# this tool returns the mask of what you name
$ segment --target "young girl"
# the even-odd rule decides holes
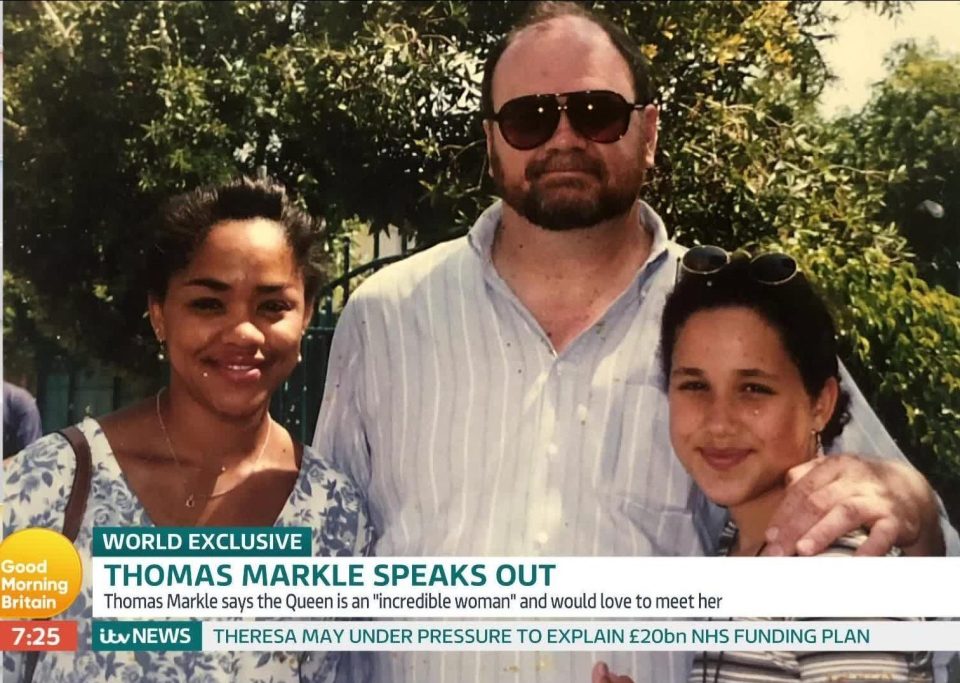
[[[247,682],[332,681],[339,661],[336,654],[279,652],[91,652],[91,543],[93,526],[307,526],[313,529],[313,552],[317,555],[359,554],[367,540],[362,498],[352,481],[329,466],[319,454],[295,441],[268,413],[270,397],[298,363],[301,338],[308,325],[320,274],[315,264],[319,234],[311,218],[294,208],[279,185],[243,179],[220,187],[205,188],[174,198],[161,210],[150,242],[148,307],[150,321],[164,357],[170,361],[169,384],[153,396],[115,413],[79,423],[93,456],[90,491],[75,543],[84,564],[84,584],[77,600],[62,617],[79,621],[79,652],[44,653],[37,659],[4,655],[5,676],[55,683],[77,680]],[[62,530],[77,460],[69,444],[57,434],[45,437],[5,463],[5,534],[33,525]]]
[[[666,303],[661,332],[662,365],[669,396],[671,441],[676,454],[697,484],[714,503],[728,508],[730,519],[720,541],[719,555],[757,556],[764,548],[764,533],[785,492],[785,474],[792,467],[823,456],[823,451],[843,430],[848,399],[840,386],[834,325],[827,309],[789,255],[766,254],[753,259],[730,257],[713,246],[690,250],[684,260],[684,276]],[[912,682],[932,680],[930,653],[848,652],[705,652],[695,660],[690,682],[879,680]],[[823,555],[851,555],[867,537],[858,530],[837,540]]]

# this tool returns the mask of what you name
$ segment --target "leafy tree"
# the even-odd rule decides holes
[[[27,326],[23,315],[11,315],[10,334],[58,334],[79,352],[117,361],[130,370],[151,371],[136,267],[141,246],[137,225],[162,195],[265,166],[336,234],[361,221],[377,231],[394,224],[424,245],[465,228],[490,200],[482,132],[477,116],[481,63],[491,44],[527,9],[524,2],[283,2],[157,3],[103,2],[9,3],[5,6],[7,187],[7,268],[39,325]],[[843,140],[817,120],[812,106],[829,75],[817,47],[835,20],[829,3],[744,0],[720,3],[594,2],[635,36],[652,64],[662,110],[661,151],[646,194],[681,240],[763,248],[775,244],[796,253],[833,302],[845,328],[846,360],[894,433],[945,490],[960,481],[960,435],[955,431],[960,371],[957,299],[918,280],[905,241],[881,214],[886,174],[840,157]],[[896,13],[897,3],[872,3],[881,13]],[[933,341],[940,353],[925,353]]]
[[[98,2],[14,2],[6,5],[5,127],[8,179],[5,189],[8,268],[34,286],[33,298],[25,305],[40,312],[71,346],[135,369],[148,370],[142,295],[135,280],[141,247],[138,226],[163,195],[265,166],[270,174],[297,190],[306,205],[335,231],[355,217],[382,231],[391,223],[428,244],[469,223],[489,198],[482,135],[476,114],[482,58],[489,46],[530,3],[190,2]],[[814,92],[826,75],[809,30],[825,21],[818,3],[610,3],[606,8],[640,38],[663,84],[665,165],[681,152],[679,144],[708,132],[690,130],[691,114],[706,100],[728,102],[741,97],[754,73],[778,71]],[[685,179],[676,192],[664,181],[664,194],[691,197],[676,209],[696,206]],[[695,226],[705,217],[684,221]]]
[[[885,60],[890,74],[875,87],[872,98],[862,111],[837,122],[838,131],[845,144],[838,150],[839,158],[852,165],[886,171],[883,206],[878,213],[878,220],[896,222],[918,256],[918,270],[929,282],[942,285],[956,294],[960,292],[960,55],[942,54],[932,47],[923,48],[909,42],[897,46]]]

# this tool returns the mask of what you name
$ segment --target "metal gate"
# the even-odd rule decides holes
[[[352,290],[352,282],[358,278],[372,273],[389,264],[404,259],[415,251],[407,251],[405,243],[401,254],[376,258],[351,270],[349,260],[349,243],[345,243],[343,252],[344,274],[324,286],[318,293],[315,314],[302,342],[302,361],[272,399],[271,414],[288,429],[292,437],[304,443],[311,443],[323,393],[333,332],[338,315],[334,311],[334,302],[339,289],[341,302],[345,304]]]

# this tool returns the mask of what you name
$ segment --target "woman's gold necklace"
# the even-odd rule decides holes
[[[167,444],[169,452],[176,466],[181,479],[185,498],[184,506],[188,508],[195,508],[197,496],[191,489],[184,469],[174,448],[162,416],[160,397],[165,388],[161,388],[156,395],[156,411],[159,424]],[[265,440],[252,464],[253,469],[251,474],[257,471],[257,467],[266,449],[271,434],[272,420],[268,417],[268,426]],[[242,484],[246,478],[221,491],[213,491],[205,496],[199,496],[208,500],[222,496],[232,491]],[[221,466],[221,473],[226,471],[225,466]]]

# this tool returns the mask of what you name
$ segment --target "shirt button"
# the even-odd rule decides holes
[[[542,531],[537,534],[535,541],[541,546],[546,544],[549,539],[549,535],[546,531]]]
[[[549,443],[546,447],[547,453],[551,456],[557,455],[559,449],[558,449],[557,445],[553,443]]]

